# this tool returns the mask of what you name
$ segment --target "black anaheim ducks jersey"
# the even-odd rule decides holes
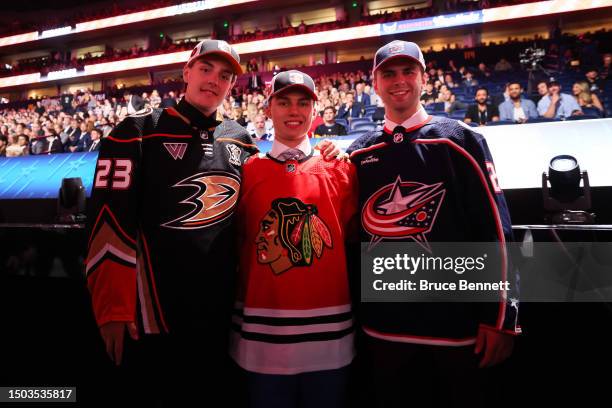
[[[426,121],[411,129],[396,128],[373,131],[356,140],[348,149],[352,162],[356,165],[360,188],[361,241],[371,243],[401,241],[417,242],[426,247],[428,242],[499,242],[505,254],[504,243],[512,238],[511,222],[504,195],[498,184],[491,155],[484,138],[456,121],[444,118],[429,117]],[[519,332],[517,325],[518,292],[500,293],[499,303],[365,303],[361,305],[363,327],[367,334],[384,340],[435,345],[458,346],[473,344],[479,327],[515,334]],[[513,289],[519,276],[508,259],[508,264],[501,267],[502,273],[500,280],[509,280]]]
[[[233,217],[240,191],[242,163],[257,150],[245,129],[233,121],[219,122],[204,116],[183,99],[176,108],[148,110],[129,116],[103,141],[98,159],[88,218],[89,236],[86,274],[98,326],[113,321],[138,321],[143,332],[152,334],[206,327],[226,326],[233,299],[234,277],[236,264],[235,235]]]

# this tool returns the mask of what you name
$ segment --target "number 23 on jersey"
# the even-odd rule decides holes
[[[109,186],[113,189],[120,190],[124,190],[129,188],[131,184],[133,163],[130,159],[99,159],[97,165],[95,183],[95,188],[108,188]]]

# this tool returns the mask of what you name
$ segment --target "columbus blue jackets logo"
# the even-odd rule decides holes
[[[173,187],[186,187],[195,188],[196,192],[180,203],[185,204],[191,204],[194,208],[186,214],[161,225],[165,227],[177,229],[198,229],[208,227],[223,221],[230,217],[233,213],[238,199],[240,187],[240,181],[238,177],[230,173],[222,172],[216,172],[212,173],[199,173],[189,177],[175,184]]]
[[[318,215],[317,206],[310,204],[305,204],[296,198],[283,198],[272,201],[271,210],[263,216],[260,222],[260,229],[255,239],[257,247],[257,259],[260,264],[269,264],[274,274],[278,275],[296,266],[310,266],[315,258],[321,258],[325,248],[333,248],[332,237],[328,227]]]
[[[361,217],[363,227],[367,233],[371,235],[370,247],[382,240],[395,240],[412,239],[429,251],[430,249],[426,236],[431,230],[435,222],[437,214],[446,192],[441,183],[429,185],[416,182],[404,181],[398,176],[395,182],[384,186],[370,196],[363,208]]]

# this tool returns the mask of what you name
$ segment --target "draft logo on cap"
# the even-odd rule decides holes
[[[389,45],[388,50],[389,53],[392,54],[396,54],[402,52],[404,49],[404,44],[402,43],[397,42]]]
[[[297,72],[293,72],[289,74],[289,81],[293,84],[304,84],[304,78],[303,74]]]

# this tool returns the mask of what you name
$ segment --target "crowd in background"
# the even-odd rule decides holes
[[[89,52],[82,55],[67,55],[58,51],[51,51],[48,55],[20,60],[12,65],[5,65],[0,67],[0,77],[40,72],[43,76],[51,72],[72,69],[81,69],[86,65],[149,56],[174,52],[190,50],[201,40],[196,37],[191,38],[173,39],[162,34],[161,41],[144,45],[135,44],[125,49],[117,49],[107,45],[103,52]],[[264,31],[258,28],[251,32],[247,31],[240,34],[230,35],[213,31],[212,38],[218,38],[227,40],[232,43],[246,42],[316,32],[325,31],[353,26],[421,18],[435,15],[440,12],[431,7],[416,9],[413,7],[391,12],[386,11],[381,13],[370,14],[364,11],[356,23],[351,23],[346,19],[339,19],[335,21],[326,23],[307,24],[302,20],[296,27],[284,21],[278,24],[276,28]],[[455,12],[465,10],[472,10],[533,1],[536,0],[482,0],[478,2],[464,3],[448,0],[445,5],[446,10]],[[122,9],[116,5],[101,14],[105,16],[123,14]],[[150,6],[161,7],[181,2],[157,1]],[[88,19],[82,18],[75,19],[80,22]],[[65,26],[65,22],[57,27]]]
[[[532,92],[527,92],[528,74],[514,58],[510,61],[502,57],[494,63],[457,62],[444,52],[427,54],[426,83],[420,101],[430,113],[460,119],[473,125],[487,125],[495,122],[518,123],[542,120],[568,119],[575,116],[592,117],[610,116],[610,71],[612,64],[612,54],[599,52],[600,46],[585,36],[581,39],[582,48],[566,47],[563,42],[549,41],[546,59],[540,62],[546,72],[559,78],[552,78],[540,72],[539,80],[532,74]],[[0,156],[11,157],[32,154],[49,154],[99,150],[100,143],[125,116],[145,108],[169,107],[174,105],[182,98],[183,83],[177,81],[135,90],[110,90],[106,93],[86,91],[17,104],[0,106]],[[371,72],[355,71],[319,75],[315,77],[318,97],[316,108],[319,113],[313,124],[310,136],[319,137],[343,135],[351,132],[351,122],[358,118],[366,118],[374,124],[384,120],[384,107],[372,84]],[[242,86],[236,86],[218,111],[219,118],[233,119],[245,127],[254,138],[260,140],[273,140],[274,132],[270,119],[266,117],[264,105],[266,85],[259,77],[257,62],[253,60],[248,62],[249,80]]]

